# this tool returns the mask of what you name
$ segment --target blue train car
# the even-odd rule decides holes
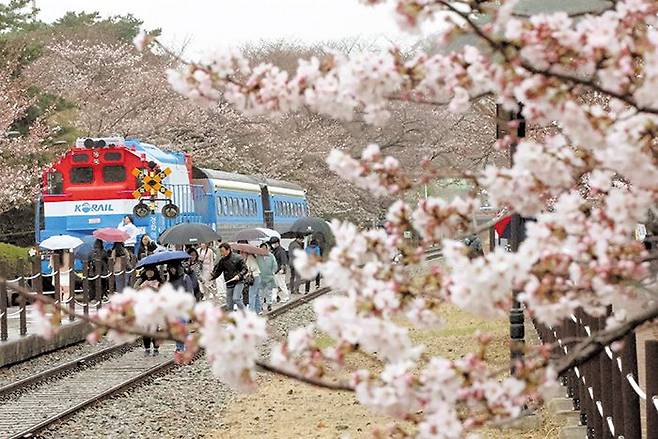
[[[155,239],[165,230],[175,224],[186,222],[204,223],[218,231],[224,240],[232,240],[237,231],[253,227],[268,227],[284,233],[296,219],[309,214],[306,192],[299,185],[281,181],[194,167],[190,156],[184,153],[167,151],[148,143],[116,137],[81,139],[57,161],[50,165],[43,174],[42,190],[35,219],[36,243],[56,234],[67,234],[84,238],[90,236],[94,230],[104,227],[117,227],[123,216],[132,214],[136,226],[144,233]],[[141,176],[135,176],[133,172],[151,169],[154,165],[169,172],[161,183],[172,192],[165,198],[160,198],[153,204],[154,210],[140,217],[135,209],[140,202],[133,194],[143,183]],[[174,218],[163,215],[163,207],[172,204],[176,206],[178,213]]]

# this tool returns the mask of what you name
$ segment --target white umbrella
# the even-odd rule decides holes
[[[40,243],[40,247],[49,250],[64,250],[73,249],[83,244],[82,240],[76,237],[68,235],[56,235],[50,237],[46,239]]]

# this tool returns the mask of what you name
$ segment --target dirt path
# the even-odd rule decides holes
[[[218,414],[222,420],[222,429],[210,433],[211,438],[337,438],[341,437],[360,438],[372,437],[373,428],[391,423],[393,419],[375,415],[357,402],[353,394],[346,392],[331,392],[267,374],[261,376],[259,390],[253,394],[236,396],[224,413]],[[489,333],[494,336],[488,360],[495,367],[504,367],[508,362],[507,320],[482,320],[452,308],[446,308],[443,314],[444,323],[440,328],[430,331],[411,331],[411,335],[416,342],[425,344],[429,353],[457,359],[477,346],[474,336],[477,331]],[[482,437],[495,438],[557,438],[556,426],[547,421],[528,431],[510,429],[505,431],[491,429],[482,432]],[[348,362],[348,369],[373,366],[366,357],[351,357]]]

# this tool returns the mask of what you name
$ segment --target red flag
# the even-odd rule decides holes
[[[505,217],[495,224],[494,227],[499,236],[502,236],[505,230],[509,224],[512,218],[511,214],[510,216]]]

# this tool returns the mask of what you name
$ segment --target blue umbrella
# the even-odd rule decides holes
[[[189,254],[183,251],[163,251],[148,256],[140,260],[135,268],[138,268],[149,265],[158,265],[174,261],[180,261],[185,260],[190,258]]]
[[[94,249],[94,243],[96,239],[92,236],[83,236],[79,238],[83,241],[83,244],[78,247],[74,249],[74,254],[77,259],[88,259],[91,254],[93,253]]]

